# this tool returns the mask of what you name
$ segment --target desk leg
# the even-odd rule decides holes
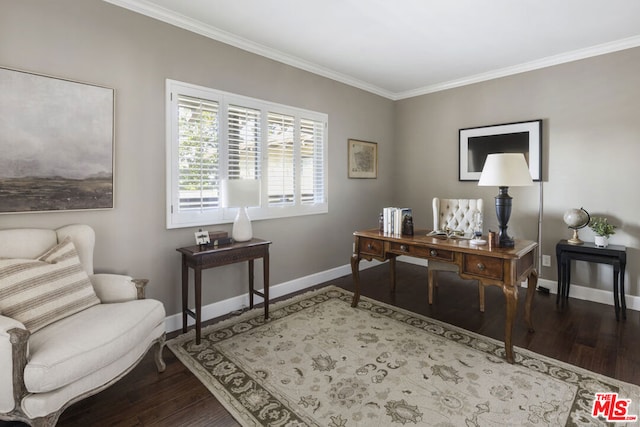
[[[269,316],[269,253],[267,247],[267,251],[263,258],[263,272],[264,294],[264,302],[265,316],[265,320],[267,320]]]
[[[201,268],[195,267],[194,272],[195,280],[194,278],[195,288],[194,292],[195,298],[196,326],[196,345],[200,345],[201,333],[201,294],[202,272]]]
[[[533,325],[531,316],[534,297],[536,290],[538,279],[538,275],[536,270],[532,270],[528,277],[528,281],[527,294],[525,304],[525,321],[527,325],[529,334],[535,332]]]
[[[187,332],[188,308],[188,268],[186,260],[186,257],[183,253],[182,258],[182,305],[183,325],[182,332],[185,333]]]
[[[396,287],[396,260],[395,256],[389,259],[390,273],[390,277],[391,291],[395,293]]]
[[[252,259],[248,261],[249,284],[249,308],[252,309],[254,305],[254,260]]]
[[[512,340],[512,334],[515,317],[517,310],[517,294],[518,296],[517,290],[514,284],[509,285],[505,284],[503,287],[503,292],[505,296],[506,304],[505,338],[506,360],[510,363],[514,363],[513,347]]]
[[[358,254],[353,254],[350,261],[351,262],[352,276],[354,284],[354,294],[351,306],[356,307],[359,301],[360,293],[360,285],[359,268],[360,258]]]
[[[620,314],[619,293],[619,275],[620,269],[618,264],[614,264],[613,281],[614,282],[613,287],[614,305],[615,309],[616,321],[619,321]]]

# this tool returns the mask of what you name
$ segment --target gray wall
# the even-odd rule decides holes
[[[474,182],[458,182],[458,129],[470,127],[537,119],[543,119],[543,182],[532,187],[510,188],[514,206],[509,229],[515,237],[537,240],[539,207],[542,207],[542,253],[552,255],[552,266],[540,269],[541,277],[556,281],[555,243],[571,236],[562,219],[564,212],[569,208],[582,206],[593,215],[603,215],[620,227],[609,242],[628,246],[627,293],[640,296],[639,276],[640,197],[637,188],[640,177],[638,162],[640,158],[640,47],[579,61],[404,100],[397,102],[395,140],[398,164],[399,181],[402,185],[403,204],[414,207],[415,222],[432,224],[431,197],[483,197],[485,201],[485,217],[487,228],[497,229],[493,198],[498,192],[497,188],[479,187]],[[572,276],[572,283],[599,289],[612,290],[611,266],[589,267],[581,261]],[[593,232],[587,227],[579,232],[583,241],[593,241]]]
[[[386,205],[412,206],[417,227],[432,226],[431,197],[484,197],[487,228],[496,228],[492,205],[497,189],[477,186],[469,182],[458,182],[458,128],[542,118],[544,122],[543,183],[532,187],[511,189],[515,204],[509,230],[518,238],[537,239],[539,200],[543,201],[542,253],[553,254],[556,240],[570,236],[561,219],[566,208],[583,206],[593,214],[604,214],[622,228],[611,241],[629,246],[628,282],[631,294],[640,295],[638,272],[639,201],[636,190],[640,152],[640,48],[630,50],[396,102],[257,56],[97,0],[82,1],[60,0],[53,2],[25,0],[2,3],[0,14],[0,65],[114,88],[116,92],[115,135],[116,206],[114,210],[0,215],[0,227],[55,227],[74,222],[91,224],[97,232],[96,271],[119,272],[152,279],[148,295],[163,301],[169,315],[180,311],[180,259],[174,248],[192,243],[194,229],[165,230],[165,142],[164,87],[166,77],[329,114],[329,214],[254,222],[254,235],[274,241],[271,253],[271,284],[278,284],[347,264],[351,253],[353,229],[377,226],[377,213]],[[348,180],[346,158],[348,137],[379,143],[379,178],[374,180]],[[246,293],[246,267],[235,265],[209,271],[205,276],[204,304]],[[610,270],[604,267],[579,269],[572,282],[610,290]],[[551,268],[542,268],[541,276],[555,281],[555,259]],[[590,230],[581,230],[583,240],[593,240]],[[230,231],[230,225],[207,227]]]
[[[352,246],[352,233],[356,228],[377,226],[377,213],[392,194],[392,169],[394,165],[393,135],[394,103],[387,99],[264,58],[188,32],[101,1],[58,0],[54,2],[25,0],[2,3],[0,14],[0,65],[114,88],[116,95],[115,118],[115,209],[103,211],[16,214],[0,215],[0,227],[56,227],[71,223],[88,223],[97,231],[95,270],[102,272],[119,272],[150,279],[149,295],[165,302],[167,315],[180,312],[180,258],[175,248],[193,244],[193,228],[165,230],[165,79],[170,78],[248,96],[326,113],[329,117],[329,214],[254,222],[254,235],[273,241],[270,266],[272,286],[349,263]],[[247,265],[232,265],[205,272],[203,298],[205,304],[246,293]],[[379,178],[375,180],[348,180],[347,175],[347,138],[375,141],[379,144]],[[206,227],[230,231],[231,224]],[[261,285],[261,273],[255,278]],[[255,268],[260,271],[261,260]]]

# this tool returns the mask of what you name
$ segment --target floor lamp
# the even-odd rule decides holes
[[[497,154],[489,154],[486,159],[478,185],[481,186],[499,186],[499,195],[495,197],[496,213],[499,225],[499,247],[514,247],[514,240],[507,233],[507,225],[511,214],[512,206],[512,198],[508,193],[508,187],[519,186],[528,186],[533,184],[529,169],[524,156],[522,153],[501,153]]]
[[[260,205],[260,181],[248,179],[234,179],[230,180],[222,180],[221,185],[222,207],[238,207],[238,212],[233,224],[232,236],[235,241],[241,242],[251,240],[253,236],[251,222],[247,212],[247,207]]]

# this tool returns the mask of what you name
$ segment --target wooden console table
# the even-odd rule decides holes
[[[397,256],[402,255],[448,262],[458,265],[461,278],[478,280],[484,285],[492,285],[501,287],[505,296],[506,307],[505,330],[505,342],[506,360],[510,363],[514,362],[512,339],[513,325],[517,310],[518,291],[517,287],[520,282],[529,279],[525,307],[525,320],[530,332],[534,332],[531,317],[531,310],[537,282],[537,273],[535,269],[535,258],[534,254],[537,243],[530,241],[516,240],[515,248],[497,248],[489,249],[488,245],[480,246],[471,245],[467,239],[443,239],[427,236],[428,230],[416,230],[413,236],[394,237],[374,230],[355,231],[355,252],[350,259],[355,289],[352,306],[356,308],[360,295],[359,263],[361,259],[382,261],[389,260],[391,272],[391,288],[395,291],[395,260]]]
[[[180,248],[176,250],[182,254],[182,298],[183,320],[183,333],[187,333],[187,319],[189,315],[195,319],[196,335],[196,344],[200,344],[201,332],[201,306],[202,270],[240,262],[248,261],[249,271],[249,294],[250,308],[253,308],[254,294],[264,298],[264,307],[265,319],[268,319],[269,293],[269,249],[270,241],[255,238],[245,242],[236,242],[232,244],[216,247],[202,247],[198,245]],[[263,270],[264,292],[260,292],[254,289],[254,259],[263,258]],[[188,308],[188,268],[194,269],[194,283],[195,311]]]
[[[626,261],[626,247],[619,245],[609,245],[606,247],[596,247],[594,243],[584,243],[580,245],[575,245],[569,244],[567,240],[560,240],[556,246],[556,253],[558,269],[558,288],[556,300],[556,304],[568,301],[571,271],[571,260],[578,260],[590,262],[609,264],[613,265],[613,295],[616,320],[619,320],[620,312],[622,312],[623,319],[626,319],[626,306],[624,284]]]

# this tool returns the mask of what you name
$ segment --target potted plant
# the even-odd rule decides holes
[[[615,234],[615,230],[617,226],[608,223],[608,219],[603,217],[592,217],[589,223],[589,227],[593,230],[596,235],[594,238],[594,242],[596,246],[601,247],[606,247],[608,244],[608,240],[609,236]]]

